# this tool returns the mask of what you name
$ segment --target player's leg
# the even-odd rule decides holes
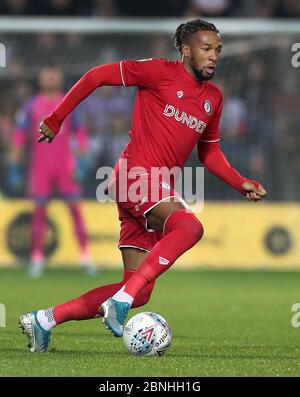
[[[100,316],[99,307],[104,301],[115,294],[134,273],[137,268],[143,263],[149,251],[156,242],[158,237],[153,234],[149,235],[141,224],[129,215],[124,213],[119,207],[121,224],[121,235],[119,245],[121,250],[124,268],[123,273],[123,277],[120,282],[104,286],[98,287],[72,300],[48,309],[39,311],[38,316],[39,320],[46,330],[50,330],[54,326],[61,323],[72,320],[82,320],[95,318]],[[146,288],[137,295],[133,305],[135,307],[142,306],[149,300],[154,284],[152,281]]]
[[[121,250],[122,254],[123,262],[125,269],[126,269],[127,277],[124,281],[125,282],[130,278],[144,261],[149,253],[139,249],[131,248],[122,248]],[[136,296],[132,304],[132,308],[135,308],[143,306],[150,300],[151,294],[154,288],[155,280],[146,285]]]
[[[52,328],[59,324],[69,321],[74,320],[78,321],[96,318],[100,316],[99,307],[102,303],[117,292],[134,273],[134,268],[137,268],[147,255],[147,252],[129,249],[124,250],[123,257],[125,262],[129,259],[131,269],[124,268],[123,277],[121,282],[96,288],[74,299],[59,305],[46,309],[29,312],[22,315],[19,320],[19,325],[28,339],[28,346],[31,352],[47,352],[49,347],[51,332]],[[143,305],[149,300],[154,284],[155,283],[151,283],[138,295],[133,303],[133,307],[137,307]],[[134,254],[132,251],[136,251]]]
[[[38,268],[42,267],[44,262],[43,243],[45,233],[46,229],[47,205],[47,201],[36,201],[34,207],[32,216],[31,229],[31,262],[33,267]]]
[[[154,280],[165,271],[185,252],[191,248],[202,238],[203,232],[203,228],[201,223],[190,209],[186,209],[180,202],[161,202],[149,212],[147,220],[153,229],[163,232],[163,236],[153,248],[135,273],[126,283],[124,287],[124,292],[131,296],[133,299],[146,284]]]
[[[124,269],[123,278],[121,282],[96,288],[76,298],[59,305],[45,309],[29,312],[22,315],[19,320],[19,325],[28,338],[28,346],[31,352],[47,352],[49,346],[51,331],[55,326],[72,320],[83,320],[92,319],[100,316],[98,311],[99,305],[109,297],[113,295],[116,291],[120,289],[124,283],[131,275],[131,270],[128,274]]]
[[[79,258],[80,264],[83,268],[86,274],[91,275],[96,275],[96,268],[93,266],[88,245],[88,234],[86,224],[82,212],[80,204],[81,194],[81,185],[74,179],[75,169],[75,164],[74,159],[71,157],[66,159],[65,163],[55,170],[55,178],[59,192],[68,205],[75,233],[79,247]]]
[[[20,325],[27,337],[30,351],[35,352],[39,351],[43,352],[47,351],[50,339],[50,332],[53,327],[59,324],[72,320],[81,320],[92,319],[100,316],[99,307],[104,301],[115,294],[134,273],[134,272],[145,259],[151,246],[156,242],[156,238],[153,233],[150,237],[150,242],[148,235],[143,239],[143,235],[147,235],[144,227],[130,216],[125,216],[121,221],[121,234],[120,245],[125,244],[131,246],[121,248],[122,256],[124,264],[123,278],[120,282],[96,288],[76,298],[59,305],[46,309],[30,312],[25,314],[20,317]],[[149,300],[154,284],[154,282],[146,286],[142,292],[137,295],[133,303],[133,307],[143,306]],[[131,247],[142,245],[141,249]]]
[[[98,310],[100,305],[109,297],[119,290],[144,260],[147,254],[148,253],[133,249],[122,249],[122,251],[132,251],[130,252],[121,252],[125,262],[125,266],[123,272],[123,277],[120,282],[95,288],[76,298],[67,302],[39,312],[37,318],[47,331],[51,329],[56,325],[71,320],[86,320],[101,316]],[[140,302],[145,299],[143,294],[141,294],[141,299],[137,299],[136,306],[134,307],[140,306]],[[126,263],[129,259],[131,269],[126,268]],[[50,312],[52,317],[49,321],[49,316]]]
[[[202,225],[191,210],[185,208],[181,201],[176,198],[172,198],[171,201],[164,201],[160,202],[147,213],[147,220],[152,229],[159,231],[163,233],[162,237],[155,245],[135,272],[119,291],[111,298],[104,302],[101,308],[104,313],[104,321],[110,330],[117,336],[121,336],[123,332],[123,327],[128,311],[132,305],[136,297],[149,283],[153,283],[159,275],[165,271],[185,252],[196,244],[201,238],[203,234],[203,229]]]
[[[51,185],[51,174],[49,170],[31,167],[29,179],[29,194],[34,202],[34,208],[32,216],[31,229],[31,257],[29,269],[29,275],[32,277],[39,277],[43,271],[45,263],[43,248],[43,243],[46,230],[47,207],[52,188]]]
[[[91,275],[96,275],[96,269],[93,264],[91,258],[88,245],[88,236],[86,224],[83,217],[82,212],[80,205],[80,201],[69,196],[67,196],[67,201],[73,224],[74,229],[77,239],[79,247],[80,264],[83,268],[86,274]]]

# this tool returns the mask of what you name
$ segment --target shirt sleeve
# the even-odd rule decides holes
[[[242,194],[246,194],[246,192],[242,189],[242,185],[247,179],[240,174],[235,168],[231,166],[226,157],[220,148],[219,142],[203,143],[200,141],[198,144],[198,155],[199,159],[208,170],[217,177],[233,187],[237,190]]]
[[[150,59],[134,60],[124,60],[120,62],[120,69],[122,80],[123,85],[126,86],[149,87],[149,88],[157,86],[159,82],[162,79],[166,69],[165,66],[165,60],[156,58],[148,58]]]
[[[44,119],[44,123],[57,135],[64,120],[73,110],[77,105],[93,92],[96,88],[104,85],[117,86],[121,86],[122,82],[120,72],[120,62],[113,62],[115,63],[101,65],[93,68],[86,73],[68,92],[65,96],[62,101],[51,114]]]
[[[220,95],[215,109],[213,115],[208,124],[204,132],[201,136],[200,138],[200,142],[216,142],[220,140],[220,126],[219,128],[221,116],[222,113],[223,101],[222,95]]]

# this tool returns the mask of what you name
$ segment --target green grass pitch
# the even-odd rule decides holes
[[[95,278],[90,278],[84,275],[78,270],[50,270],[39,280],[29,280],[23,270],[0,270],[0,302],[5,304],[7,313],[6,328],[0,328],[0,376],[97,376],[101,377],[128,376],[300,376],[300,328],[293,328],[291,324],[292,313],[291,308],[294,303],[300,302],[300,273],[294,272],[247,271],[177,271],[173,269],[160,276],[150,302],[145,307],[132,310],[128,318],[140,311],[153,311],[161,314],[168,320],[173,331],[172,345],[166,355],[161,357],[133,357],[126,351],[121,338],[114,338],[105,328],[99,319],[64,324],[53,330],[50,353],[33,354],[27,351],[25,338],[17,327],[18,316],[23,312],[39,308],[44,308],[66,301],[100,285],[119,281],[122,272],[105,270]]]

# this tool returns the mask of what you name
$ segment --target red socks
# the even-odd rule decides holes
[[[164,235],[160,241],[156,243],[156,244],[147,256],[145,260],[125,284],[124,292],[135,298],[139,292],[150,282],[152,282],[161,274],[165,271],[185,252],[196,244],[201,238],[203,234],[203,227],[201,223],[196,217],[192,211],[187,209],[181,209],[172,213],[165,221]]]
[[[122,282],[96,288],[86,293],[79,297],[60,305],[55,306],[53,310],[55,322],[58,324],[72,320],[80,320],[91,319],[97,317],[99,306],[110,297],[114,295],[135,272],[125,269]],[[150,298],[154,286],[154,282],[147,284],[143,289],[136,297],[133,303],[132,307],[137,307],[142,306],[147,303]]]
[[[119,283],[96,288],[75,299],[60,305],[54,307],[53,311],[55,322],[58,324],[71,320],[81,320],[95,318],[98,314],[98,308],[104,301],[111,297],[125,285],[125,292],[132,296],[134,299],[132,307],[138,307],[147,303],[150,298],[156,278],[165,271],[186,251],[195,245],[201,238],[203,234],[203,228],[201,223],[191,211],[186,209],[182,209],[174,212],[166,219],[164,234],[163,238],[155,245],[137,271],[124,270],[123,280]]]

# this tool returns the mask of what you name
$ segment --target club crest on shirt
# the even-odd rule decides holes
[[[212,106],[210,101],[209,100],[205,100],[203,104],[203,107],[206,113],[209,115],[212,113]]]
[[[177,91],[177,96],[179,99],[182,98],[184,93],[182,92],[184,91]]]

